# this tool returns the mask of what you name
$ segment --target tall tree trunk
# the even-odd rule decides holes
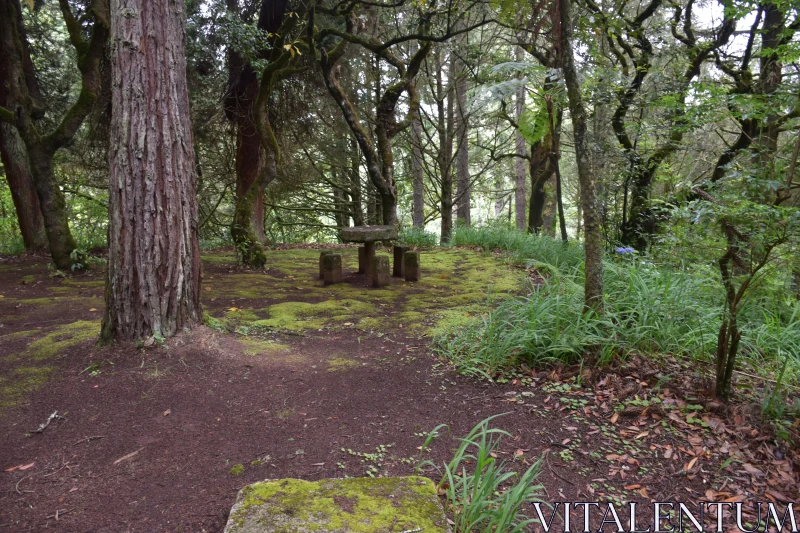
[[[569,105],[573,128],[573,134],[581,194],[581,201],[584,219],[585,249],[585,283],[584,288],[585,308],[591,308],[600,315],[603,311],[603,285],[602,240],[601,227],[597,205],[595,185],[591,170],[591,162],[587,139],[587,117],[582,98],[580,85],[574,61],[572,38],[571,0],[558,0],[560,20],[560,40],[563,72],[567,89]]]
[[[56,180],[53,164],[53,153],[38,144],[28,146],[28,152],[31,169],[43,218],[49,249],[54,263],[58,269],[70,271],[79,260],[72,255],[77,246],[69,227],[65,197]]]
[[[53,164],[53,157],[60,148],[70,142],[92,108],[101,89],[99,63],[104,56],[107,38],[107,5],[101,0],[93,0],[86,21],[90,36],[87,40],[80,24],[72,14],[70,4],[65,1],[59,4],[67,27],[70,41],[76,51],[81,78],[80,95],[60,119],[56,117],[57,127],[47,134],[39,130],[45,110],[41,97],[22,20],[21,7],[18,0],[0,0],[0,73],[0,106],[3,112],[0,118],[15,126],[27,149],[30,172],[34,182],[52,259],[58,269],[69,270],[80,263],[80,259],[73,256],[76,244],[69,227],[65,199],[56,179]]]
[[[524,156],[528,155],[527,146],[525,140],[517,128],[515,135],[515,145],[517,157],[515,161],[515,210],[516,214],[515,221],[515,226],[517,230],[524,231],[526,228],[526,164]],[[518,124],[523,111],[524,113],[526,87],[520,85],[516,95],[516,120]],[[524,54],[521,47],[516,47],[516,59],[520,62],[524,60]]]
[[[184,2],[172,0],[112,0],[111,30],[113,79],[109,203],[109,247],[106,310],[102,328],[103,339],[139,339],[157,335],[168,338],[200,320],[200,261],[193,144],[186,79]]]
[[[502,175],[499,172],[495,178],[495,194],[494,217],[499,218],[502,214],[503,209],[505,205],[504,186],[504,180]]]
[[[353,217],[354,226],[363,226],[365,222],[362,204],[362,186],[360,172],[360,168],[361,156],[359,150],[358,143],[351,136],[350,143],[351,150],[350,154],[351,160],[349,172],[351,184],[351,194]]]
[[[438,49],[436,56],[436,86],[438,147],[438,163],[441,185],[441,225],[440,242],[443,246],[448,243],[452,235],[453,223],[453,188],[452,165],[454,107],[452,86],[445,88],[443,78],[442,50]]]
[[[528,217],[528,232],[538,234],[544,225],[544,214],[547,202],[546,185],[554,174],[554,168],[549,154],[552,142],[549,132],[542,140],[531,146],[529,166],[532,183]]]
[[[414,227],[420,228],[424,228],[424,194],[422,140],[422,128],[421,119],[418,114],[412,121],[412,162],[411,166],[413,195],[412,222]]]
[[[29,251],[36,251],[47,248],[47,241],[42,214],[30,169],[26,148],[16,129],[9,124],[0,122],[0,155],[17,215],[17,218],[25,249]]]
[[[468,88],[468,84],[466,66],[456,54],[453,61],[453,73],[454,79],[450,82],[455,85],[455,95],[456,105],[455,112],[456,128],[455,133],[457,141],[456,164],[456,176],[457,220],[466,226],[471,225],[471,212],[470,208],[471,200],[468,141],[468,129],[469,111],[467,105],[466,95]]]
[[[237,132],[236,163],[236,204],[231,229],[231,234],[241,260],[247,267],[262,268],[267,258],[262,247],[267,240],[264,228],[264,195],[266,187],[275,179],[277,172],[277,155],[270,146],[263,146],[256,122],[255,107],[259,91],[259,80],[251,64],[231,47],[228,56],[229,81],[225,104],[226,115],[235,124]],[[287,0],[265,0],[262,4],[259,13],[257,28],[272,35],[276,35],[284,19]],[[228,11],[237,16],[240,9],[238,0],[227,0]],[[269,42],[275,42],[273,36]]]

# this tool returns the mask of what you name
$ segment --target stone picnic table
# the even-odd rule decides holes
[[[363,243],[363,247],[359,247],[359,273],[363,274],[365,273],[374,278],[374,273],[371,272],[371,265],[373,264],[375,256],[375,243],[378,241],[395,241],[398,237],[397,227],[388,225],[376,225],[372,226],[341,227],[339,231],[339,236],[343,242],[359,243]]]
[[[395,241],[398,237],[397,227],[385,225],[368,226],[345,227],[339,228],[339,235],[342,241],[363,244],[358,249],[359,266],[358,273],[368,275],[372,280],[372,287],[383,287],[390,284],[389,267],[388,257],[383,256],[376,256],[376,241]],[[392,276],[404,278],[408,281],[415,282],[420,280],[419,252],[410,250],[410,246],[394,244],[393,253],[393,269]],[[342,256],[326,249],[320,252],[319,275],[325,285],[342,282]]]

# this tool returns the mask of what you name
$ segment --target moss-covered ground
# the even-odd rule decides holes
[[[357,248],[351,247],[335,250],[343,256],[344,283],[324,287],[319,277],[319,249],[270,250],[264,271],[249,271],[238,268],[232,252],[220,251],[204,254],[202,293],[205,324],[219,331],[231,333],[244,354],[253,358],[291,364],[304,363],[308,357],[291,346],[291,339],[318,331],[356,330],[365,335],[401,330],[407,335],[423,338],[445,329],[461,325],[486,311],[496,299],[520,290],[523,277],[520,271],[491,256],[461,249],[438,249],[421,252],[423,279],[412,284],[394,277],[389,287],[371,288],[368,277],[357,274]],[[75,276],[56,275],[44,262],[2,265],[0,272],[0,344],[7,347],[0,352],[0,411],[20,404],[28,393],[42,387],[56,372],[56,362],[73,348],[96,339],[103,310],[104,275],[99,269]],[[344,371],[362,364],[345,354],[333,351],[323,367],[332,372]],[[379,254],[389,255],[388,249]]]
[[[357,248],[344,248],[336,251],[343,256],[344,283],[325,287],[318,278],[319,250],[311,249],[271,250],[265,272],[244,272],[236,270],[226,254],[218,253],[207,258],[203,294],[207,312],[207,323],[246,336],[257,331],[284,332],[300,332],[323,329],[355,328],[369,332],[403,327],[408,335],[429,336],[440,330],[460,325],[488,309],[497,298],[502,298],[521,289],[522,274],[496,258],[469,250],[453,249],[439,249],[421,252],[423,278],[418,282],[410,283],[394,277],[390,286],[378,289],[370,287],[367,276],[357,275]]]

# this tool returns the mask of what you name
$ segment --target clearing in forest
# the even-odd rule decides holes
[[[511,433],[498,452],[515,469],[523,469],[544,455],[540,478],[547,501],[639,501],[750,496],[769,490],[775,499],[794,497],[783,488],[796,476],[781,450],[751,437],[759,431],[744,411],[730,430],[711,408],[670,387],[669,370],[635,359],[624,373],[610,368],[602,378],[576,369],[522,370],[502,385],[460,377],[431,349],[431,338],[480,318],[497,300],[526,292],[526,273],[495,257],[464,249],[422,251],[423,279],[416,284],[394,279],[388,288],[372,289],[366,277],[356,275],[356,248],[343,247],[344,283],[323,288],[318,276],[319,249],[293,248],[270,251],[265,272],[240,270],[231,252],[217,251],[204,255],[203,301],[207,324],[167,341],[157,339],[138,345],[96,346],[96,339],[103,308],[103,272],[96,271],[71,277],[53,277],[43,261],[17,260],[0,265],[0,531],[167,531],[218,532],[241,486],[260,480],[291,477],[314,481],[325,477],[411,475],[420,457],[440,463],[452,454],[453,440],[490,415],[508,412],[495,423]],[[444,423],[454,432],[436,440],[429,450],[420,450],[428,431]]]

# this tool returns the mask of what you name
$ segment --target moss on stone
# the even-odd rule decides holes
[[[33,275],[25,275],[20,278],[19,283],[19,284],[24,285],[28,285],[33,283],[36,281],[36,277]]]
[[[427,478],[413,476],[402,478],[358,478],[309,481],[290,479],[262,482],[247,486],[241,490],[231,511],[225,533],[306,533],[310,532],[333,533],[370,533],[384,531],[420,530],[429,533],[443,533],[449,531],[433,482]]]
[[[236,476],[240,475],[244,472],[244,468],[243,464],[235,464],[230,470],[230,474]]]

